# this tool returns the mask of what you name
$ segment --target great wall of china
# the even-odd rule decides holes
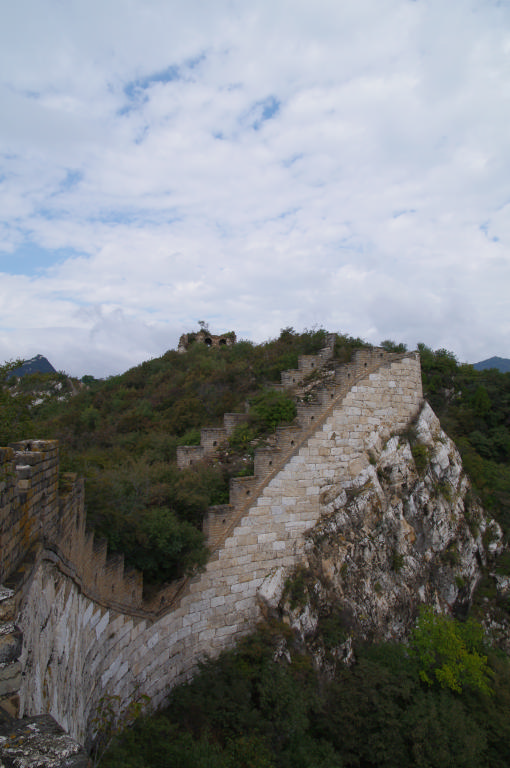
[[[83,482],[71,474],[59,479],[57,445],[51,441],[24,441],[0,450],[0,685],[0,704],[16,716],[50,713],[75,739],[85,744],[91,737],[91,722],[102,694],[118,695],[125,706],[136,691],[148,695],[155,706],[162,705],[170,687],[188,678],[201,657],[216,655],[253,629],[261,614],[257,595],[265,580],[278,570],[293,569],[304,557],[306,536],[321,517],[322,496],[332,482],[349,484],[369,462],[368,450],[376,434],[384,438],[405,429],[418,412],[423,399],[418,353],[394,354],[378,349],[357,350],[351,362],[337,367],[312,402],[299,405],[296,423],[277,430],[273,447],[256,450],[254,476],[232,479],[229,505],[211,508],[203,526],[212,552],[204,571],[163,588],[150,601],[144,600],[141,574],[124,570],[123,558],[107,556],[105,544],[86,531]],[[203,429],[201,445],[182,449],[177,458],[181,467],[211,455],[244,416],[227,413],[223,429]],[[282,372],[282,386],[294,390],[332,358],[332,345],[319,354],[300,357],[298,370]]]

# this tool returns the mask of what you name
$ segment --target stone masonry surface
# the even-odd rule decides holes
[[[20,716],[48,713],[82,744],[92,737],[91,721],[102,694],[118,694],[126,706],[136,690],[149,696],[156,707],[163,703],[170,687],[190,677],[200,658],[216,655],[252,629],[261,615],[256,591],[272,570],[294,567],[304,557],[305,535],[319,520],[321,489],[334,481],[347,483],[369,464],[367,449],[376,435],[388,435],[403,430],[418,412],[422,399],[419,357],[414,353],[391,360],[385,359],[379,367],[357,381],[283,464],[257,491],[227,529],[203,572],[177,587],[165,610],[144,611],[137,574],[124,574],[122,562],[108,562],[104,548],[85,534],[82,484],[72,477],[59,505],[56,501],[56,446],[50,443],[22,444],[4,450],[0,501],[2,557],[2,579],[16,596],[9,620],[23,637],[23,647],[16,663],[23,673],[17,677]],[[39,467],[47,474],[47,493],[42,482],[34,489],[30,481],[23,487],[9,480],[21,467]],[[39,548],[33,555],[33,567],[16,576],[26,547],[37,540]]]

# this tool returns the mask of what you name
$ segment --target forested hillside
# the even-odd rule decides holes
[[[337,655],[338,643],[345,639],[344,617],[334,611],[322,622],[320,644],[326,654],[317,668],[317,659],[284,622],[265,621],[258,632],[215,661],[207,662],[191,683],[173,690],[166,711],[144,718],[114,741],[103,762],[108,768],[238,768],[392,768],[398,767],[443,768],[502,768],[510,763],[510,667],[507,654],[491,646],[478,621],[438,616],[424,608],[408,645],[388,643],[353,645],[355,664],[346,667]],[[470,366],[458,364],[452,353],[420,345],[425,395],[460,448],[477,492],[508,534],[510,461],[509,444],[510,376],[493,371],[478,373]],[[486,620],[490,610],[502,625],[508,621],[508,600],[496,594],[494,576],[486,570],[476,600],[475,619]],[[492,566],[501,577],[508,576],[508,558],[505,554]]]
[[[297,367],[298,355],[315,353],[325,346],[327,333],[321,330],[298,333],[286,328],[277,339],[258,346],[244,340],[233,346],[215,349],[196,343],[184,355],[172,350],[159,357],[103,382],[85,376],[82,390],[72,397],[64,397],[60,381],[59,397],[41,397],[41,389],[55,378],[26,376],[16,384],[10,379],[3,392],[5,410],[10,409],[10,418],[5,420],[3,444],[28,435],[59,439],[62,471],[75,471],[85,477],[88,525],[107,540],[111,552],[124,552],[127,564],[143,570],[146,583],[171,579],[204,562],[207,554],[201,529],[203,517],[209,505],[228,502],[230,476],[250,474],[254,445],[281,422],[293,420],[296,406],[289,396],[275,389],[282,370]],[[177,446],[198,444],[201,427],[221,425],[224,412],[249,412],[249,419],[232,437],[222,462],[208,462],[197,468],[178,471],[175,460]],[[349,361],[354,348],[365,345],[362,340],[340,335],[336,337],[335,362]]]
[[[497,519],[508,537],[510,529],[510,373],[501,373],[494,369],[477,371],[471,365],[459,364],[453,354],[445,350],[438,350],[434,352],[421,343],[419,347],[421,360],[424,394],[439,418],[444,429],[455,441],[460,450],[465,468],[482,499],[484,505]]]
[[[113,743],[100,764],[114,768],[324,768],[394,766],[496,768],[510,764],[510,670],[506,653],[488,645],[480,624],[422,613],[409,646],[393,644],[353,645],[355,665],[347,668],[334,653],[345,627],[334,611],[321,626],[324,661],[319,671],[313,657],[285,624],[269,621],[235,650],[206,665],[190,684],[174,690],[167,711],[144,718]],[[64,374],[7,379],[12,366],[3,366],[0,399],[3,444],[28,436],[59,439],[62,468],[85,475],[88,524],[108,539],[110,551],[125,551],[127,562],[143,569],[148,583],[169,580],[204,563],[207,556],[200,525],[208,504],[227,502],[229,477],[250,472],[254,446],[285,420],[293,420],[296,405],[276,387],[282,370],[296,367],[299,354],[315,353],[326,344],[325,330],[298,333],[286,328],[277,339],[258,346],[242,341],[230,348],[212,349],[196,344],[185,355],[173,351],[105,381],[71,382]],[[420,346],[424,394],[460,450],[475,493],[509,536],[510,530],[510,375],[460,364],[451,352]],[[175,461],[177,446],[198,443],[200,427],[220,425],[224,412],[249,412],[249,421],[237,429],[218,460],[178,472]],[[495,578],[510,578],[510,557],[506,552],[486,570],[475,600],[474,619],[485,622],[488,615],[503,628],[509,625],[510,602],[505,592],[497,592]],[[115,721],[115,697],[106,698],[98,718],[105,743],[127,721]],[[337,334],[333,365],[347,360],[364,341]],[[385,349],[403,351],[402,347],[385,340]]]
[[[452,619],[423,614],[409,646],[390,644],[356,646],[356,663],[349,667],[335,661],[334,648],[329,646],[329,674],[317,673],[310,656],[294,645],[290,631],[285,625],[267,624],[233,650],[206,664],[190,684],[173,689],[167,710],[144,718],[114,741],[102,764],[106,768],[441,768],[504,768],[510,763],[510,667],[507,657],[489,650],[487,657],[480,629],[475,623],[460,624]],[[451,682],[459,671],[463,682],[457,687]]]
[[[282,370],[296,367],[299,354],[314,354],[325,345],[327,334],[323,329],[298,333],[290,328],[283,330],[278,338],[259,345],[243,340],[233,346],[214,349],[196,343],[183,355],[171,350],[159,358],[147,361],[119,376],[99,381],[87,375],[82,382],[74,382],[63,374],[37,374],[18,380],[7,377],[20,361],[3,367],[1,444],[29,436],[59,439],[62,471],[76,471],[85,478],[88,524],[108,540],[110,552],[125,552],[127,563],[143,570],[147,581],[166,581],[203,562],[207,556],[201,532],[201,522],[209,504],[227,503],[229,477],[251,473],[254,445],[280,423],[295,418],[294,403],[276,388]],[[510,528],[510,375],[493,370],[477,371],[470,365],[459,364],[453,354],[445,350],[434,351],[420,343],[424,393],[448,434],[457,442],[467,470],[486,508],[497,518],[507,534]],[[249,421],[235,432],[221,460],[178,472],[175,461],[177,446],[199,444],[201,427],[221,425],[224,412],[249,412]],[[333,365],[349,360],[354,349],[368,345],[360,339],[337,333]],[[403,346],[386,341],[381,344],[388,350],[405,351]]]

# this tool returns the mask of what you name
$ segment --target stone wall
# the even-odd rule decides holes
[[[26,441],[0,450],[0,546],[2,554],[0,565],[0,582],[17,567],[24,558],[31,545],[42,538],[44,531],[54,528],[58,507],[57,501],[58,471],[58,450],[56,441]]]
[[[236,335],[233,331],[218,335],[211,334],[209,331],[201,330],[195,333],[186,333],[181,335],[178,345],[178,352],[182,353],[186,352],[190,345],[194,343],[204,344],[209,347],[218,348],[225,346],[230,346],[236,343]]]
[[[15,623],[23,635],[23,648],[19,661],[24,673],[19,691],[21,715],[49,713],[78,740],[85,742],[91,735],[90,722],[100,697],[105,693],[118,694],[125,706],[137,688],[159,706],[164,700],[169,687],[189,677],[201,657],[215,655],[252,629],[260,616],[257,592],[269,573],[297,565],[305,554],[305,534],[319,521],[321,490],[333,482],[347,482],[369,463],[367,448],[378,438],[403,429],[418,412],[422,395],[418,355],[381,356],[375,370],[368,372],[375,359],[367,351],[345,374],[357,382],[341,395],[329,389],[315,421],[286,431],[278,450],[283,458],[273,470],[271,451],[257,457],[264,478],[241,478],[232,485],[231,504],[211,511],[207,524],[217,546],[203,573],[173,586],[148,605],[142,603],[135,576],[130,587],[119,561],[116,566],[106,560],[106,551],[84,532],[82,489],[71,477],[71,500],[66,496],[51,519],[58,528],[63,522],[70,544],[48,542],[39,555],[23,593]],[[19,530],[35,530],[24,521]]]
[[[0,543],[2,555],[0,563],[0,583],[13,588],[22,597],[21,584],[29,578],[31,570],[27,568],[27,556],[31,561],[45,557],[59,563],[60,568],[77,582],[81,590],[97,601],[123,608],[135,608],[142,604],[142,586],[141,575],[131,570],[124,570],[123,558],[118,556],[107,558],[106,540],[94,540],[93,534],[86,531],[86,519],[84,505],[84,482],[72,473],[66,473],[59,481],[58,462],[58,447],[56,441],[21,441],[0,451]]]
[[[23,690],[33,687],[37,689],[44,674],[37,659],[35,672],[27,679],[26,658],[37,658],[39,650],[38,640],[32,641],[33,632],[39,629],[37,623],[32,623],[26,608],[37,593],[37,579],[42,566],[52,563],[68,586],[89,597],[97,605],[115,606],[120,610],[134,610],[142,604],[142,577],[138,572],[124,570],[123,557],[106,557],[106,542],[97,540],[85,529],[84,482],[72,474],[63,475],[59,484],[58,449],[56,441],[31,441],[21,442],[0,450],[0,626],[0,704],[7,713],[14,716],[24,712],[38,714],[50,711],[44,702],[37,710],[25,708]],[[52,614],[47,618],[51,625],[53,618]]]
[[[84,742],[91,736],[90,723],[100,697],[106,693],[118,694],[126,705],[136,689],[149,695],[156,706],[162,702],[169,687],[189,676],[202,655],[215,655],[252,629],[260,614],[257,593],[267,575],[294,567],[304,556],[305,534],[319,520],[321,490],[333,482],[348,482],[369,463],[367,449],[380,437],[403,429],[417,413],[421,399],[421,374],[417,355],[388,355],[379,350],[358,351],[353,363],[338,369],[333,384],[318,391],[314,404],[299,407],[297,425],[278,430],[273,447],[256,451],[254,476],[232,481],[230,504],[211,509],[204,525],[213,553],[204,573],[164,588],[150,603],[142,601],[141,575],[124,571],[122,558],[106,558],[106,545],[86,532],[82,481],[71,475],[64,477],[59,490],[57,445],[51,441],[25,441],[0,451],[0,577],[6,586],[0,595],[0,696],[6,709],[15,714],[51,713],[73,736]],[[300,357],[298,370],[282,374],[283,387],[296,387],[331,355],[331,348],[319,355]],[[227,413],[223,430],[203,430],[202,455],[209,455],[244,415]]]
[[[225,413],[223,419],[224,423],[223,427],[209,428],[201,428],[200,445],[193,446],[178,446],[176,459],[178,467],[181,469],[192,466],[203,459],[214,455],[222,445],[224,445],[237,426],[238,426],[248,419],[247,414],[239,413]]]

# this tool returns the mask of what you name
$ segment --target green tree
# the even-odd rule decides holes
[[[94,430],[99,424],[101,420],[101,415],[97,409],[92,406],[89,406],[81,413],[80,418],[81,421],[86,428],[90,430]]]
[[[135,550],[132,554],[131,560],[145,574],[148,579],[157,580],[171,579],[180,575],[181,570],[191,571],[197,566],[204,566],[208,553],[204,546],[204,534],[187,521],[179,521],[173,510],[161,508],[150,509],[140,520],[136,536]]]
[[[488,393],[486,387],[481,384],[476,390],[472,402],[473,408],[476,414],[480,416],[484,416],[490,411],[492,403]]]
[[[20,367],[24,361],[19,359],[0,365],[0,446],[4,446],[11,442],[25,438],[30,435],[31,419],[29,407],[31,402],[30,394],[17,390],[16,380],[12,375],[13,371]]]
[[[274,430],[280,423],[290,421],[296,417],[296,406],[293,400],[285,393],[270,389],[262,392],[251,401],[251,406],[250,413],[262,428]]]
[[[448,616],[435,614],[431,606],[423,606],[410,640],[411,655],[418,661],[420,679],[430,685],[437,683],[443,688],[448,688],[458,693],[462,693],[464,685],[490,695],[492,690],[490,682],[493,674],[488,665],[487,656],[483,654],[483,628],[471,618],[465,622],[460,622]]]
[[[407,345],[404,343],[397,343],[388,339],[381,341],[380,346],[382,348],[387,352],[404,353],[407,351]]]

